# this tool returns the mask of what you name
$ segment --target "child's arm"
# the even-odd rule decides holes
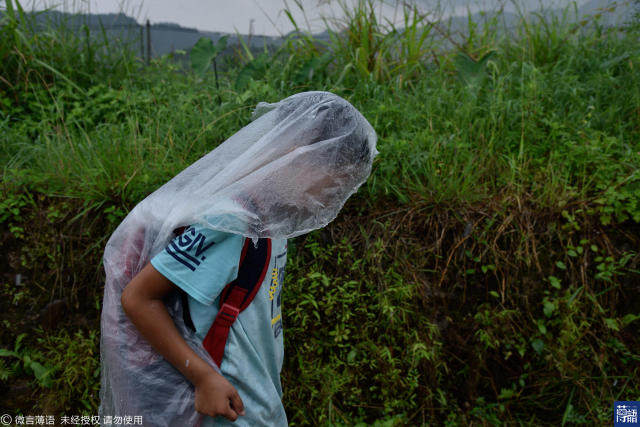
[[[184,375],[195,387],[195,407],[198,412],[212,416],[222,415],[232,421],[236,420],[239,415],[244,415],[243,404],[235,388],[220,374],[194,352],[184,340],[178,331],[164,304],[163,299],[168,293],[177,289],[175,285],[155,269],[151,264],[147,264],[131,281],[123,291],[121,301],[124,311],[132,322],[153,347],[157,351]]]

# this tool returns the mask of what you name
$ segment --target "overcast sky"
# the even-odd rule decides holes
[[[170,22],[201,30],[212,31],[249,33],[274,35],[287,33],[294,28],[283,11],[287,4],[301,28],[319,32],[325,28],[321,17],[339,19],[342,15],[340,3],[353,4],[358,0],[297,0],[304,6],[305,14],[298,8],[294,0],[59,0],[34,0],[30,3],[26,0],[22,3],[32,9],[40,9],[53,6],[57,9],[69,11],[88,11],[92,13],[112,13],[121,11],[143,23],[147,18],[153,23]],[[468,7],[473,13],[479,10],[492,10],[505,3],[507,10],[513,10],[513,1],[485,0],[478,1],[468,0],[451,0],[439,2],[438,0],[414,0],[423,11],[440,9],[441,14],[466,15]],[[570,0],[521,0],[524,10],[537,9],[542,5],[546,7],[565,7],[570,4]],[[380,14],[389,19],[398,15],[397,1],[387,0],[385,4],[378,7]],[[587,0],[577,0],[578,5],[583,3]],[[446,4],[444,11],[438,4]]]

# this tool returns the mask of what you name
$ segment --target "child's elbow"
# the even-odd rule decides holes
[[[136,301],[135,293],[130,286],[126,286],[122,293],[120,301],[122,306],[123,310],[128,317],[131,317],[131,314],[135,311]]]

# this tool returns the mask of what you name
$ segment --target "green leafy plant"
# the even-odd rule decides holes
[[[486,68],[488,62],[495,52],[490,51],[485,54],[476,61],[464,53],[458,53],[455,59],[457,73],[460,80],[468,87],[475,90],[479,89],[483,84],[488,79],[489,75]]]
[[[207,38],[200,38],[193,47],[190,52],[191,64],[192,70],[198,75],[202,76],[211,66],[212,64],[217,75],[216,59],[222,51],[226,48],[227,44],[228,36],[223,36],[218,39],[218,41],[214,44],[212,40]]]
[[[99,336],[98,331],[82,332],[78,331],[71,335],[63,329],[56,334],[44,336],[39,340],[42,352],[52,364],[59,367],[51,385],[51,389],[48,393],[57,408],[66,411],[76,410],[92,414],[97,413],[99,402],[98,398],[100,386]]]
[[[24,228],[20,225],[23,221],[22,212],[24,208],[33,206],[34,202],[30,193],[8,193],[0,203],[0,224],[7,224],[9,232],[18,238],[24,237]]]
[[[190,52],[191,66],[195,74],[202,77],[207,70],[213,65],[216,87],[219,91],[218,73],[216,59],[225,49],[227,45],[228,36],[221,36],[214,45],[213,40],[206,38],[200,38],[193,47]],[[220,96],[218,94],[218,101],[221,102]]]
[[[240,69],[236,78],[234,86],[236,90],[241,91],[247,89],[251,80],[258,80],[264,78],[269,65],[270,56],[266,53],[263,53],[252,59]]]
[[[10,357],[17,360],[8,371],[4,366],[0,375],[6,378],[10,376],[19,374],[21,369],[23,369],[34,376],[40,386],[47,388],[51,387],[53,383],[52,378],[56,368],[54,367],[48,367],[43,365],[35,359],[40,359],[40,355],[30,350],[23,346],[22,341],[26,336],[26,332],[17,337],[13,350],[4,349],[0,349],[0,357]]]

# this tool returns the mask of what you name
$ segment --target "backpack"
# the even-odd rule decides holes
[[[245,238],[236,279],[225,286],[220,297],[220,308],[214,321],[203,341],[203,345],[216,364],[220,367],[224,353],[226,343],[231,327],[240,313],[250,305],[258,291],[267,273],[271,256],[271,239],[258,239],[257,244],[251,244],[251,239]],[[184,321],[187,326],[194,329],[193,323],[190,316],[186,294],[181,290]]]

